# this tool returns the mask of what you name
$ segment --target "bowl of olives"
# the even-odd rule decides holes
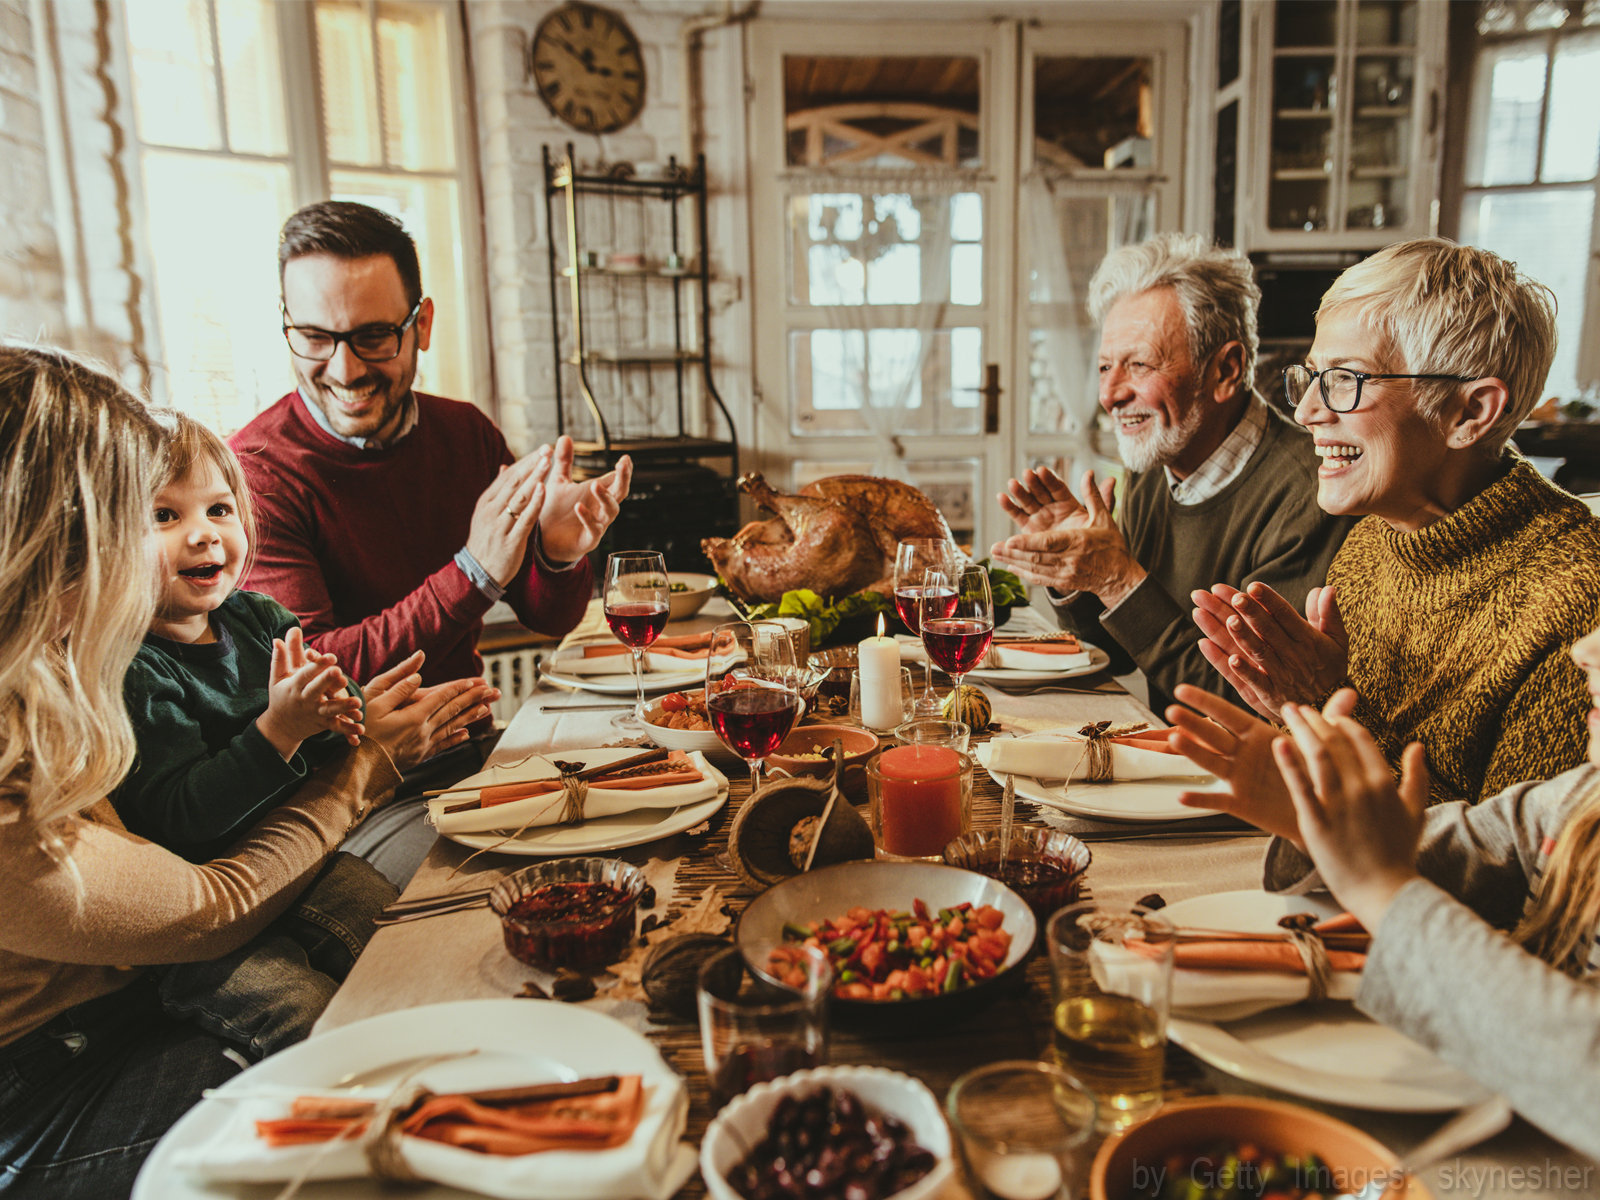
[[[943,1189],[953,1173],[951,1138],[936,1098],[918,1079],[879,1067],[824,1067],[801,1071],[758,1085],[729,1103],[709,1126],[701,1145],[700,1166],[712,1200],[786,1200],[803,1197],[837,1197],[842,1200],[926,1200]]]

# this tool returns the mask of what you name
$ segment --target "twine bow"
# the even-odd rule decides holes
[[[583,821],[589,782],[577,777],[583,764],[545,759],[557,768],[562,789],[560,795],[563,807],[558,824],[577,823]],[[447,880],[454,877],[478,856],[495,850],[518,837],[524,832],[548,810],[550,803],[536,809],[520,827],[508,833],[499,840],[471,854],[447,876]],[[517,768],[542,755],[535,754],[505,765],[509,768]]]
[[[1333,970],[1326,946],[1320,934],[1315,928],[1316,918],[1312,913],[1294,913],[1281,918],[1278,925],[1290,935],[1290,943],[1300,953],[1309,984],[1308,1001],[1317,1002],[1327,998]]]
[[[1085,777],[1088,782],[1109,782],[1113,780],[1113,739],[1146,729],[1148,723],[1140,722],[1117,724],[1108,720],[1085,725],[1077,732],[1086,739],[1084,755],[1087,759]]]

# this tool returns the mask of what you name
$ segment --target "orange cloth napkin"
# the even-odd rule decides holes
[[[649,653],[687,659],[704,660],[710,652],[711,633],[692,635],[678,635],[659,638],[647,648]],[[609,657],[631,653],[628,647],[619,643],[597,643],[583,646],[583,657],[588,659]]]
[[[1009,650],[1022,651],[1031,654],[1056,655],[1076,655],[1082,653],[1082,648],[1077,640],[1052,639],[1045,641],[1008,641],[998,644],[996,648],[1003,652]]]
[[[643,790],[666,786],[699,782],[704,776],[689,760],[685,752],[673,751],[665,761],[676,769],[646,775],[600,776],[587,781],[590,787],[618,791]],[[563,786],[558,779],[543,779],[484,787],[479,792],[479,807],[486,808],[561,791]]]
[[[1166,740],[1173,731],[1170,727],[1158,729],[1148,729],[1129,734],[1116,736],[1109,739],[1114,743],[1139,749],[1168,754],[1175,754]]]
[[[1291,943],[1279,941],[1216,941],[1187,943],[1175,946],[1175,966],[1181,969],[1260,971],[1273,971],[1305,974],[1304,962],[1298,950]],[[1366,954],[1347,951],[1327,951],[1332,970],[1358,972],[1363,970]]]

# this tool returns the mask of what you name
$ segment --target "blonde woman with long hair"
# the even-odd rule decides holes
[[[204,1091],[238,1072],[244,1062],[220,1039],[163,1015],[150,965],[209,960],[237,949],[285,910],[348,831],[390,794],[400,774],[384,749],[368,739],[312,774],[290,803],[269,813],[221,859],[195,865],[126,832],[105,800],[134,759],[135,742],[123,704],[123,677],[155,610],[151,511],[158,430],[140,404],[112,378],[48,350],[0,347],[0,980],[0,1193],[100,1200],[126,1194],[154,1142]],[[399,757],[414,761],[480,711],[469,686],[431,690],[418,702],[417,677],[395,673],[369,687],[368,719],[409,724]]]
[[[1171,706],[1172,747],[1228,781],[1233,795],[1193,794],[1184,801],[1224,808],[1278,835],[1268,852],[1264,882],[1269,889],[1296,892],[1324,887],[1374,935],[1355,1004],[1503,1094],[1524,1117],[1587,1155],[1600,1158],[1600,873],[1600,706],[1587,712],[1587,763],[1544,781],[1517,783],[1473,807],[1460,801],[1429,806],[1430,782],[1421,743],[1406,746],[1398,783],[1374,737],[1350,716],[1355,695],[1341,690],[1323,710],[1289,703],[1280,711],[1290,737],[1208,692],[1181,686],[1178,698],[1201,712]],[[1580,639],[1571,649],[1593,704],[1600,703],[1600,630]]]

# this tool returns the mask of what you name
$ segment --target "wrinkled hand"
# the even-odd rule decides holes
[[[372,679],[366,687],[367,734],[384,747],[400,770],[406,770],[464,741],[470,736],[467,726],[490,715],[489,705],[501,694],[480,679],[462,679],[423,688],[420,675],[415,673],[425,657],[420,651],[388,671]]]
[[[632,472],[632,459],[624,454],[614,470],[598,478],[578,483],[572,480],[573,443],[570,437],[563,436],[555,443],[545,485],[544,511],[538,523],[543,551],[548,558],[557,562],[571,562],[587,554],[595,548],[620,509],[620,503],[628,494]]]
[[[473,512],[466,548],[496,583],[505,588],[516,575],[527,554],[528,542],[543,512],[546,496],[546,478],[550,467],[551,447],[545,446],[513,464],[502,467],[496,478],[480,496]]]
[[[1418,873],[1415,866],[1429,793],[1429,780],[1422,745],[1413,742],[1403,751],[1401,780],[1397,788],[1388,764],[1368,732],[1347,716],[1324,716],[1309,706],[1285,705],[1282,715],[1294,738],[1277,737],[1273,750],[1296,812],[1305,847],[1336,899],[1375,933],[1395,894]],[[1336,695],[1354,705],[1354,693],[1344,689]]]
[[[302,629],[293,626],[282,639],[274,639],[269,674],[268,708],[256,721],[257,728],[287,762],[306,738],[325,730],[345,732],[353,725],[359,729],[360,700],[343,692],[348,682],[333,656],[305,650]]]
[[[1023,527],[1023,531],[993,545],[990,556],[996,565],[1012,571],[1026,581],[1051,586],[1062,592],[1085,591],[1095,594],[1108,608],[1122,601],[1147,574],[1132,556],[1111,515],[1115,500],[1115,479],[1097,485],[1093,470],[1086,472],[1081,489],[1085,499],[1080,505],[1052,471],[1025,472],[1022,481],[1013,481],[1000,499],[1002,509]]]
[[[1195,621],[1204,636],[1199,645],[1203,655],[1257,712],[1271,721],[1278,720],[1285,703],[1310,703],[1348,681],[1348,640],[1332,587],[1313,588],[1307,595],[1305,619],[1268,585],[1257,581],[1242,592],[1222,583],[1192,593]]]

